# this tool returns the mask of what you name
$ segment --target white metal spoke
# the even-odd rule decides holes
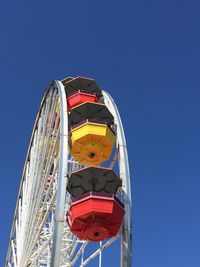
[[[86,259],[82,264],[82,266],[85,266],[97,256],[106,248],[112,244],[119,236],[114,237],[112,238],[103,245],[97,250]]]

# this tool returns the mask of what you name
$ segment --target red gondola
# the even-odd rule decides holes
[[[97,97],[95,93],[91,93],[85,92],[81,90],[78,91],[67,97],[67,99],[68,109],[70,110],[75,107],[83,103],[87,102],[100,103],[100,101]]]
[[[110,238],[116,235],[122,223],[123,217],[125,212],[122,204],[116,197],[109,194],[95,193],[92,192],[85,194],[80,197],[76,201],[72,202],[71,206],[68,212],[67,220],[71,231],[79,238],[83,240],[86,240],[95,242]]]

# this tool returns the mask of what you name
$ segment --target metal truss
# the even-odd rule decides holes
[[[116,148],[112,158],[107,164],[112,168],[117,167],[119,171],[119,175],[122,180],[122,187],[118,193],[118,197],[121,199],[125,206],[125,214],[123,224],[119,233],[115,237],[97,244],[80,240],[71,233],[66,221],[67,212],[71,202],[71,198],[66,189],[67,182],[69,174],[73,171],[84,167],[72,158],[68,150],[68,115],[66,97],[62,82],[58,81],[52,81],[48,87],[40,105],[36,118],[25,162],[13,220],[6,260],[5,267],[44,267],[95,266],[91,263],[98,257],[98,267],[106,266],[103,261],[103,251],[109,247],[112,249],[112,244],[119,239],[121,244],[121,250],[119,260],[119,266],[124,267],[131,267],[131,249],[132,251],[131,238],[132,229],[131,222],[131,192],[127,150],[123,128],[118,110],[112,98],[104,90],[102,100],[114,116],[114,127],[117,134]]]

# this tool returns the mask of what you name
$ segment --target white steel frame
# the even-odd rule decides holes
[[[68,148],[68,115],[66,97],[63,85],[61,81],[52,81],[48,87],[41,103],[34,126],[22,176],[10,237],[6,260],[5,267],[54,267],[85,266],[89,264],[98,256],[99,267],[102,267],[103,250],[112,245],[114,241],[120,238],[121,242],[120,267],[131,267],[132,244],[131,243],[132,228],[131,223],[131,193],[130,178],[126,143],[123,128],[118,110],[112,98],[107,92],[103,91],[103,98],[102,100],[114,116],[114,123],[117,133],[116,152],[110,164],[111,168],[118,161],[119,175],[122,180],[122,186],[119,195],[125,206],[125,214],[122,227],[118,235],[108,240],[99,243],[99,247],[86,257],[84,252],[91,243],[77,239],[70,231],[66,221],[66,215],[71,202],[71,197],[66,191],[68,175],[73,171],[79,169],[84,166],[77,163],[70,155]],[[59,124],[59,127],[53,126]]]

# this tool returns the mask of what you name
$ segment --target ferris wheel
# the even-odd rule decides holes
[[[95,80],[82,77],[68,77],[61,81],[51,81],[42,99],[36,118],[25,162],[15,210],[13,219],[6,260],[5,267],[58,267],[81,266],[106,267],[110,266],[131,267],[132,244],[131,201],[131,191],[127,149],[123,127],[118,110],[111,96],[105,91],[100,89]],[[108,257],[113,258],[111,263],[107,262]]]

